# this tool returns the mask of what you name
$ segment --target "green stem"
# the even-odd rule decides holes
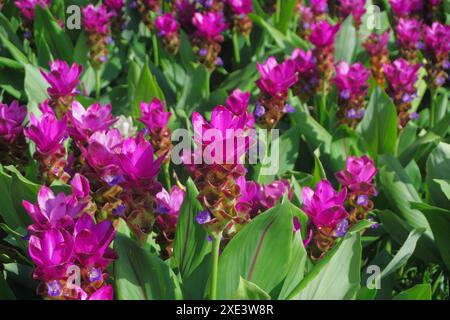
[[[153,33],[152,36],[153,51],[154,55],[154,63],[157,68],[159,65],[159,55],[158,46],[157,37],[155,33]]]
[[[233,32],[233,45],[235,60],[236,60],[236,64],[240,64],[240,58],[239,41],[239,36],[237,32]]]
[[[205,100],[208,101],[209,101],[210,97],[210,85],[211,71],[208,70],[207,73],[207,77],[206,81],[207,79],[205,86]]]
[[[168,160],[168,162],[163,164],[164,175],[166,187],[168,192],[170,192],[171,188],[171,182],[169,169],[170,163]]]
[[[327,79],[324,79],[323,82],[321,105],[319,118],[320,123],[322,126],[324,125],[325,115],[327,103]]]
[[[218,269],[219,253],[221,238],[221,233],[212,235],[212,257],[211,266],[210,285],[210,289],[209,296],[210,300],[216,300],[217,298],[217,285]]]
[[[101,80],[100,73],[99,69],[95,69],[95,95],[97,100],[99,100],[100,96],[100,84]]]

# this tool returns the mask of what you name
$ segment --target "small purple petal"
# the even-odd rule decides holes
[[[265,113],[265,108],[259,103],[257,103],[254,111],[254,115],[257,117],[260,117],[264,115]]]
[[[208,54],[208,50],[205,48],[203,48],[199,50],[199,55],[203,57],[204,57]]]
[[[358,206],[364,206],[368,205],[369,201],[369,199],[367,195],[359,195],[357,198],[356,202]]]
[[[283,113],[294,113],[296,111],[292,106],[291,104],[287,103],[284,107],[283,111],[285,112]]]
[[[340,96],[342,98],[346,100],[350,98],[350,90],[346,89],[346,90],[341,91]]]
[[[94,282],[98,281],[102,279],[102,273],[101,269],[92,267],[88,272],[88,277],[90,282]]]
[[[204,224],[210,221],[211,220],[211,216],[209,212],[210,211],[205,210],[203,211],[201,211],[195,218],[196,222],[200,224]]]
[[[414,112],[410,114],[409,117],[411,120],[418,120],[419,118],[419,117],[418,113]]]
[[[62,288],[61,283],[57,280],[52,280],[54,281],[50,281],[47,285],[47,291],[49,296],[52,297],[56,297],[61,295]]]
[[[126,206],[123,204],[120,205],[112,210],[112,213],[117,216],[123,216],[125,212]]]
[[[346,234],[348,226],[348,221],[347,219],[343,219],[341,222],[340,221],[336,227],[335,233],[336,237],[342,237]]]

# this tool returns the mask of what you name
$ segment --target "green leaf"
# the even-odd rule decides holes
[[[430,154],[426,164],[427,174],[426,179],[432,201],[436,205],[443,208],[450,208],[450,201],[446,195],[443,191],[440,184],[433,180],[438,179],[443,179],[450,180],[450,144],[445,143],[441,142]]]
[[[397,130],[398,126],[396,109],[392,101],[386,93],[379,87],[377,87],[372,94],[365,114],[358,128],[365,140],[370,154],[372,158],[376,159],[378,155],[389,153],[395,154],[397,137]]]
[[[325,179],[326,179],[326,174],[323,166],[319,158],[320,156],[320,151],[321,150],[317,149],[314,152],[314,162],[313,179],[311,183],[311,187],[315,187],[320,180]]]
[[[381,278],[386,277],[400,268],[405,265],[408,260],[413,254],[416,247],[416,243],[423,233],[424,233],[425,229],[415,229],[411,231],[408,237],[405,242],[399,250],[394,257],[384,269],[381,274]]]
[[[182,279],[184,280],[190,277],[194,271],[198,268],[211,249],[211,243],[207,241],[207,233],[204,227],[198,224],[195,219],[196,215],[203,210],[199,201],[197,200],[198,192],[193,181],[189,179],[186,185],[186,193],[185,198],[179,212],[179,216],[176,231],[173,251]]]
[[[4,278],[3,276],[3,272],[0,272],[0,300],[14,300],[16,299],[14,294],[12,290],[9,288],[8,284]]]
[[[443,193],[444,193],[448,200],[449,199],[450,201],[450,180],[434,179],[433,180],[433,181],[439,184]]]
[[[48,98],[47,89],[49,85],[42,76],[38,68],[30,64],[25,64],[25,74],[24,89],[27,96],[29,102],[35,102],[36,104],[40,103]]]
[[[137,243],[121,233],[118,233],[114,242],[114,248],[119,257],[114,263],[114,273],[117,299],[122,300],[172,300],[179,297],[178,286],[174,275],[167,264],[158,257],[140,247]]]
[[[218,299],[229,299],[239,286],[240,277],[252,282],[265,291],[270,293],[285,277],[289,266],[289,259],[285,259],[290,256],[293,233],[293,208],[287,201],[259,215],[234,236],[225,248],[219,260],[218,287]]]
[[[187,114],[190,115],[195,108],[199,106],[202,100],[207,100],[209,95],[209,72],[204,65],[198,64],[187,74],[183,90],[176,106],[176,108],[180,108],[185,109]]]
[[[149,103],[155,97],[164,102],[164,96],[161,89],[158,84],[156,78],[151,74],[149,66],[148,58],[142,69],[140,75],[139,80],[136,87],[133,100],[133,115],[135,119],[139,119],[141,114],[140,105],[141,102],[145,102]]]
[[[361,252],[362,248],[359,233],[348,233],[341,242],[334,247],[323,259],[318,262],[289,297],[290,299],[301,300],[313,300],[330,299],[337,300],[354,298],[359,289],[360,285]]]
[[[270,296],[263,290],[260,288],[255,284],[240,277],[240,280],[238,289],[232,294],[231,299],[234,300],[270,300]]]
[[[349,15],[344,21],[341,25],[336,37],[335,54],[335,62],[345,61],[349,63],[352,62],[356,46],[356,41],[357,37],[356,30],[354,26],[354,21],[352,15]]]
[[[285,0],[280,2],[279,11],[280,9],[279,16],[278,14],[279,19],[276,24],[276,28],[283,33],[285,33],[289,29],[292,17],[295,15],[295,8],[297,4],[298,0]]]
[[[394,297],[393,300],[431,300],[432,298],[431,285],[429,284],[418,284],[411,288],[401,292]]]
[[[450,211],[445,209],[440,208],[431,206],[427,204],[419,203],[412,203],[413,207],[423,212],[429,223],[434,236],[435,241],[441,256],[441,257],[447,268],[450,272],[450,252],[449,248],[450,240]]]
[[[69,36],[59,25],[58,23],[51,13],[48,8],[44,9],[37,5],[35,9],[34,29],[36,35],[41,35],[45,40],[49,47],[50,51],[55,58],[58,58],[70,63],[73,61],[74,48]]]
[[[17,214],[12,201],[11,188],[12,177],[4,171],[4,167],[0,165],[0,204],[1,202],[0,211],[0,216],[11,228],[15,229],[21,227],[26,228],[26,226]]]
[[[19,62],[23,64],[29,63],[29,61],[25,54],[20,50],[4,35],[0,32],[0,38],[2,46],[6,48],[14,59]]]

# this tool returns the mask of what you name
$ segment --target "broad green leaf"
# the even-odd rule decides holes
[[[412,203],[413,207],[423,212],[429,223],[434,236],[435,241],[440,253],[441,257],[450,272],[450,252],[449,248],[450,240],[450,210],[431,206],[427,204],[419,203]]]
[[[431,300],[432,298],[431,285],[429,284],[418,284],[411,288],[401,292],[394,297],[393,300]]]
[[[426,229],[415,229],[411,231],[408,237],[405,242],[390,262],[383,270],[380,277],[386,277],[390,274],[394,272],[404,265],[405,265],[408,260],[413,254],[416,247],[416,243]]]
[[[313,175],[313,179],[311,183],[312,187],[316,186],[320,180],[326,179],[326,174],[323,166],[319,158],[320,156],[320,151],[321,150],[317,149],[314,152],[314,164]]]
[[[186,185],[186,193],[185,198],[179,212],[179,215],[175,237],[174,246],[174,256],[178,266],[182,278],[188,278],[202,262],[211,249],[211,245],[207,240],[207,233],[204,227],[198,224],[195,219],[196,215],[203,210],[199,201],[197,200],[198,192],[193,181],[189,179]]]
[[[137,243],[121,233],[118,233],[114,241],[114,248],[119,257],[114,263],[114,275],[117,299],[122,300],[172,300],[179,297],[178,285],[175,277],[168,265],[158,257],[140,247]]]
[[[48,98],[47,89],[49,85],[42,76],[38,68],[30,64],[25,64],[25,76],[24,89],[27,96],[29,102],[34,102],[37,104],[47,99]]]
[[[263,290],[260,288],[255,284],[240,277],[240,280],[238,289],[232,294],[231,299],[234,300],[270,300],[270,296]]]
[[[271,292],[285,278],[289,265],[289,259],[285,259],[290,255],[292,245],[293,229],[293,208],[287,201],[259,215],[234,236],[225,248],[219,260],[218,287],[218,299],[229,299],[239,286],[240,277],[255,284],[266,292]]]
[[[276,28],[283,33],[285,33],[289,29],[292,17],[295,15],[295,8],[297,4],[298,0],[285,0],[280,2],[279,11],[280,11],[278,15],[279,19],[276,24]]]
[[[14,300],[16,299],[14,294],[12,290],[9,288],[8,284],[4,278],[3,276],[3,272],[0,272],[0,300]]]
[[[180,108],[185,109],[187,114],[190,115],[195,108],[199,106],[202,100],[207,100],[209,96],[209,72],[203,64],[198,64],[187,74],[183,90],[176,106],[176,108]]]
[[[341,25],[336,37],[335,48],[335,62],[345,61],[349,63],[352,62],[355,50],[357,37],[356,30],[354,26],[354,21],[352,15],[348,15],[348,16]]]
[[[437,179],[433,179],[433,181],[439,184],[443,193],[444,193],[448,200],[450,200],[450,180]]]
[[[450,144],[445,143],[441,142],[432,152],[429,156],[426,165],[427,170],[427,174],[426,179],[432,201],[436,205],[443,208],[450,208],[450,201],[442,190],[441,185],[434,181],[434,179],[450,179]]]
[[[25,64],[29,63],[29,61],[25,54],[20,50],[4,35],[0,32],[0,38],[2,46],[6,48],[14,59],[19,62],[23,64]]]
[[[10,227],[14,229],[20,227],[26,228],[25,224],[20,218],[15,209],[12,201],[11,188],[12,177],[7,173],[5,172],[4,168],[0,164],[0,204],[1,202],[0,211],[0,216]]]
[[[372,158],[376,159],[378,155],[389,153],[395,154],[396,148],[397,134],[398,126],[396,109],[392,101],[386,93],[379,87],[377,87],[372,94],[364,117],[360,124],[358,129],[366,141],[369,152]]]
[[[298,300],[333,300],[350,299],[354,298],[359,289],[360,283],[361,253],[361,243],[359,233],[348,233],[341,242],[334,247],[323,259],[319,261],[288,298]]]

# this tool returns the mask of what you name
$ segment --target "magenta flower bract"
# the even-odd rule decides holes
[[[360,63],[356,63],[351,65],[344,61],[342,61],[337,65],[336,70],[336,75],[334,81],[342,97],[346,99],[350,99],[356,96],[365,96],[369,87],[367,82],[370,77],[370,71],[366,68]]]
[[[131,186],[136,186],[144,188],[152,188],[160,169],[160,166],[164,158],[164,156],[154,160],[154,153],[152,145],[139,134],[137,138],[130,137],[123,142],[122,149],[119,156],[120,160],[120,166],[124,173],[125,178]]]
[[[111,9],[115,11],[119,11],[124,7],[125,1],[126,0],[105,0],[104,2],[105,6],[109,9]]]
[[[85,266],[105,267],[115,258],[114,254],[109,250],[109,246],[115,236],[115,230],[110,220],[106,220],[96,224],[91,216],[87,214],[83,214],[77,221],[74,227],[74,232],[73,236],[74,242],[74,253],[81,264]]]
[[[419,48],[420,41],[422,37],[422,24],[418,21],[414,19],[407,19],[401,18],[398,23],[396,27],[396,31],[400,45],[408,48],[413,49]]]
[[[38,200],[37,204],[33,204],[26,200],[23,200],[22,204],[34,222],[29,228],[33,233],[54,228],[70,228],[73,224],[75,218],[81,213],[84,208],[84,205],[79,203],[75,197],[71,196],[66,196],[63,192],[55,195],[51,189],[43,185],[38,192],[37,200]]]
[[[74,63],[70,66],[64,61],[60,60],[56,60],[49,63],[50,67],[50,72],[46,72],[41,69],[41,74],[50,85],[50,86],[47,90],[50,96],[55,99],[74,96],[78,93],[77,88],[79,83],[82,70],[82,66]]]
[[[226,29],[226,25],[223,14],[215,11],[211,11],[203,14],[198,12],[194,14],[192,21],[193,25],[197,28],[197,34],[202,37],[215,40],[221,37],[221,33]]]
[[[160,16],[157,17],[155,21],[155,25],[158,30],[160,35],[165,36],[167,36],[178,32],[179,28],[179,25],[175,18],[173,14],[169,13],[165,13],[164,15]]]
[[[193,27],[192,20],[196,10],[195,5],[196,7],[196,1],[186,0],[175,0],[175,6],[177,19],[180,23],[184,30],[185,30],[189,33],[192,31]]]
[[[328,12],[328,7],[327,0],[311,0],[310,3],[311,8],[315,16],[317,16]]]
[[[141,102],[140,106],[142,115],[140,121],[146,125],[150,130],[156,130],[164,128],[167,126],[169,119],[171,115],[171,112],[165,112],[164,109],[165,107],[163,102],[161,102],[158,98],[154,98],[150,103]]]
[[[162,213],[160,214],[178,215],[179,210],[184,200],[185,192],[177,186],[173,186],[173,187],[170,193],[165,190],[164,188],[158,193],[156,195],[157,212]]]
[[[312,44],[318,48],[323,48],[330,47],[334,45],[336,35],[339,30],[340,25],[332,25],[327,22],[329,21],[322,21],[318,23],[312,25],[312,31],[309,38]]]
[[[418,79],[418,71],[421,65],[415,64],[411,64],[407,61],[403,59],[397,59],[391,64],[387,64],[383,65],[383,70],[389,85],[392,95],[400,95],[400,98],[406,102],[410,102],[417,90],[415,84]]]
[[[72,235],[67,231],[63,229],[50,229],[45,231],[41,237],[34,235],[30,236],[29,247],[29,253],[31,258],[36,265],[36,268],[34,272],[34,277],[42,279],[46,281],[64,276],[67,267],[71,262],[73,254],[73,248],[74,244]]]
[[[348,217],[348,213],[345,209],[343,205],[346,199],[347,193],[347,189],[344,188],[340,193],[334,190],[330,182],[326,180],[322,180],[318,183],[315,191],[308,187],[304,187],[302,191],[303,210],[310,218],[313,224],[319,229],[326,228],[331,230],[329,231],[334,231],[338,224],[344,219]]]
[[[90,194],[90,184],[88,179],[78,173],[77,172],[73,178],[72,177],[71,183],[71,187],[72,193],[78,200],[82,200],[88,198]]]
[[[88,146],[82,149],[83,154],[89,164],[99,175],[104,181],[112,185],[116,184],[124,179],[123,178],[119,165],[119,155],[121,151],[123,139],[118,129],[112,129],[108,131],[100,131],[93,134],[88,140]]]
[[[444,25],[438,22],[434,22],[431,27],[429,26],[424,26],[424,41],[426,50],[430,51],[434,53],[436,57],[443,57],[444,59],[448,59],[448,55],[450,51],[450,25]]]
[[[231,8],[234,13],[238,15],[247,15],[252,12],[253,12],[253,8],[252,1],[250,0],[228,0],[227,2]]]
[[[372,33],[364,43],[364,47],[371,57],[372,56],[378,56],[382,53],[387,50],[387,47],[389,39],[389,30],[380,35],[375,33]]]
[[[9,106],[6,104],[0,103],[0,141],[3,141],[8,144],[12,143],[23,130],[23,123],[25,118],[27,114],[27,110],[26,106],[20,106],[18,101],[14,100]]]
[[[352,192],[359,194],[372,195],[372,196],[376,194],[376,190],[372,183],[372,181],[378,170],[375,168],[373,160],[366,156],[359,157],[347,157],[346,164],[346,169],[341,171],[336,174],[336,177],[341,184],[346,187]]]
[[[252,113],[248,112],[248,107],[250,96],[250,92],[243,92],[239,89],[235,89],[227,99],[226,102],[226,107],[237,116],[245,115],[247,118],[247,122],[246,124],[249,129],[254,127],[255,120]]]
[[[30,115],[30,126],[24,132],[26,137],[27,137],[35,143],[38,152],[43,155],[47,155],[52,153],[63,147],[63,143],[67,136],[66,132],[67,126],[67,121],[66,117],[59,121],[53,113],[45,113],[38,119],[32,112]]]
[[[87,300],[113,300],[114,292],[113,288],[111,285],[107,285],[102,287],[96,291],[90,296],[89,296]]]
[[[260,185],[254,181],[247,181],[243,175],[236,180],[236,184],[239,186],[241,195],[238,200],[236,206],[236,210],[240,212],[244,212],[252,217],[258,214],[259,210],[259,204],[258,197],[260,189]]]
[[[292,196],[292,193],[289,181],[287,180],[281,180],[279,181],[274,181],[266,185],[261,185],[258,194],[258,198],[259,204],[261,211],[265,211],[275,206],[277,202],[281,199],[283,195],[287,193],[289,200]]]
[[[50,4],[50,0],[16,0],[14,2],[16,6],[20,11],[23,17],[31,22],[34,18],[35,12],[35,6],[39,5],[42,8],[48,7]]]
[[[339,6],[342,16],[344,19],[351,14],[353,17],[357,26],[361,23],[361,19],[363,15],[364,15],[366,11],[365,6],[366,4],[366,0],[340,0],[339,2]]]
[[[295,64],[292,60],[288,59],[279,65],[277,61],[274,57],[269,57],[264,64],[257,63],[257,67],[259,72],[261,76],[261,79],[257,80],[256,83],[260,89],[270,95],[275,96],[286,91],[297,82],[297,75],[295,71]]]
[[[74,139],[78,141],[86,141],[94,132],[107,130],[117,120],[111,115],[112,107],[110,104],[106,105],[102,105],[96,102],[86,109],[77,101],[74,101],[69,115],[70,123],[68,130],[69,135]]]
[[[82,9],[83,17],[83,25],[87,32],[105,35],[108,35],[111,22],[110,19],[113,15],[108,11],[104,5],[100,5],[96,8],[93,4],[89,4],[89,5]]]

